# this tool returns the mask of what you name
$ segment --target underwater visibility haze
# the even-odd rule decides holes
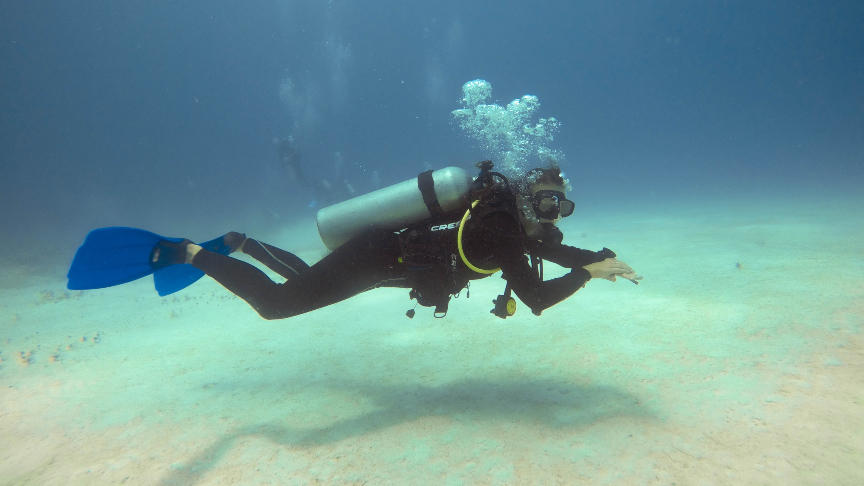
[[[0,227],[5,241],[0,279],[0,484],[312,484],[864,484],[864,337],[864,3],[856,1],[787,1],[417,2],[333,0],[64,2],[0,2]],[[561,167],[576,210],[559,224],[567,245],[597,251],[608,246],[645,278],[637,285],[593,279],[575,295],[537,316],[520,303],[515,316],[502,321],[488,312],[506,282],[487,277],[453,300],[445,320],[420,307],[412,320],[407,290],[379,289],[289,320],[266,321],[208,276],[164,298],[148,278],[103,290],[68,290],[65,276],[76,250],[93,228],[127,226],[200,242],[236,230],[296,254],[311,264],[328,254],[314,226],[320,208],[417,177],[420,172],[454,166],[476,175],[475,163],[488,159],[509,178],[552,162]],[[565,273],[548,263],[547,280]]]

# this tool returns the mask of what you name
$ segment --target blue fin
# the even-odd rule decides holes
[[[149,263],[150,252],[159,241],[166,240],[177,242],[183,241],[183,238],[169,238],[144,230],[125,227],[109,227],[94,230],[89,233],[74,258],[67,276],[69,280],[67,286],[71,290],[80,290],[102,288],[118,285],[136,280],[154,272]]]
[[[169,265],[153,274],[154,285],[158,294],[163,297],[169,295],[189,286],[204,276],[204,272],[188,264]]]
[[[166,296],[183,289],[194,283],[206,274],[205,273],[189,264],[181,264],[179,265],[171,265],[161,269],[154,273],[154,284],[157,291],[160,296]],[[221,236],[217,238],[200,244],[201,247],[207,250],[225,255],[231,254],[231,250],[229,246],[224,244],[223,237]]]

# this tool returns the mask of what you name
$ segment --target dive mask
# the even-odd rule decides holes
[[[575,203],[567,199],[562,191],[546,190],[540,190],[535,193],[532,199],[534,212],[540,218],[551,220],[555,220],[559,217],[566,217],[571,215],[575,209]]]

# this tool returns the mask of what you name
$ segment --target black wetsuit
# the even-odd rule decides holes
[[[286,279],[285,283],[276,283],[253,265],[202,249],[191,263],[247,302],[265,319],[275,319],[291,317],[338,302],[370,289],[381,287],[409,288],[416,290],[410,294],[424,305],[443,305],[445,310],[450,294],[457,294],[471,280],[490,276],[469,270],[454,251],[460,213],[452,213],[401,232],[375,231],[353,238],[310,267],[295,255],[249,238],[242,251],[263,263]],[[480,268],[500,267],[505,278],[521,301],[537,313],[571,296],[592,277],[583,266],[615,255],[611,251],[593,252],[555,243],[526,239],[521,225],[511,213],[494,212],[470,221],[463,236],[463,248],[469,261]],[[562,277],[544,281],[529,263],[526,252],[573,270]]]

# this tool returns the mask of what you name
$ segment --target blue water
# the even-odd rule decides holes
[[[450,112],[459,108],[463,83],[482,77],[494,86],[492,101],[503,105],[526,94],[539,97],[539,117],[555,117],[561,124],[552,146],[566,155],[561,163],[574,185],[574,199],[585,202],[614,192],[616,201],[775,192],[855,190],[864,177],[864,3],[850,1],[757,3],[747,2],[470,2],[443,1],[414,4],[380,1],[154,2],[4,2],[0,7],[0,159],[2,163],[0,222],[5,233],[68,259],[75,244],[93,227],[120,224],[175,231],[236,230],[250,231],[312,213],[310,192],[293,184],[278,163],[274,138],[293,136],[310,179],[334,177],[334,152],[344,155],[339,173],[360,192],[408,179],[428,167],[455,165],[470,168],[474,162],[492,156],[454,125]],[[285,78],[294,85],[290,102],[279,96]]]
[[[864,1],[461,2],[333,1],[0,1],[0,286],[0,399],[0,463],[17,484],[91,484],[97,469],[105,480],[178,484],[231,482],[241,470],[256,485],[261,471],[304,484],[316,480],[352,484],[516,484],[524,478],[567,484],[666,484],[724,477],[732,484],[857,483],[861,475],[860,338],[864,323],[860,210],[864,164]],[[311,220],[323,202],[280,166],[275,140],[292,137],[308,180],[348,181],[358,193],[410,179],[421,171],[493,158],[502,167],[508,150],[463,130],[452,111],[465,109],[463,84],[482,79],[491,85],[490,111],[536,96],[528,128],[555,118],[555,130],[531,139],[518,164],[533,168],[552,152],[569,179],[577,212],[562,225],[569,243],[596,250],[609,245],[646,277],[642,284],[594,282],[538,319],[524,309],[504,325],[486,313],[504,282],[490,278],[471,287],[475,299],[454,299],[455,314],[438,321],[425,312],[408,322],[406,292],[382,290],[284,322],[266,322],[208,278],[172,300],[157,299],[150,279],[105,291],[67,293],[63,278],[76,248],[93,228],[121,225],[202,241],[234,229],[279,244],[313,262],[322,252]]]

